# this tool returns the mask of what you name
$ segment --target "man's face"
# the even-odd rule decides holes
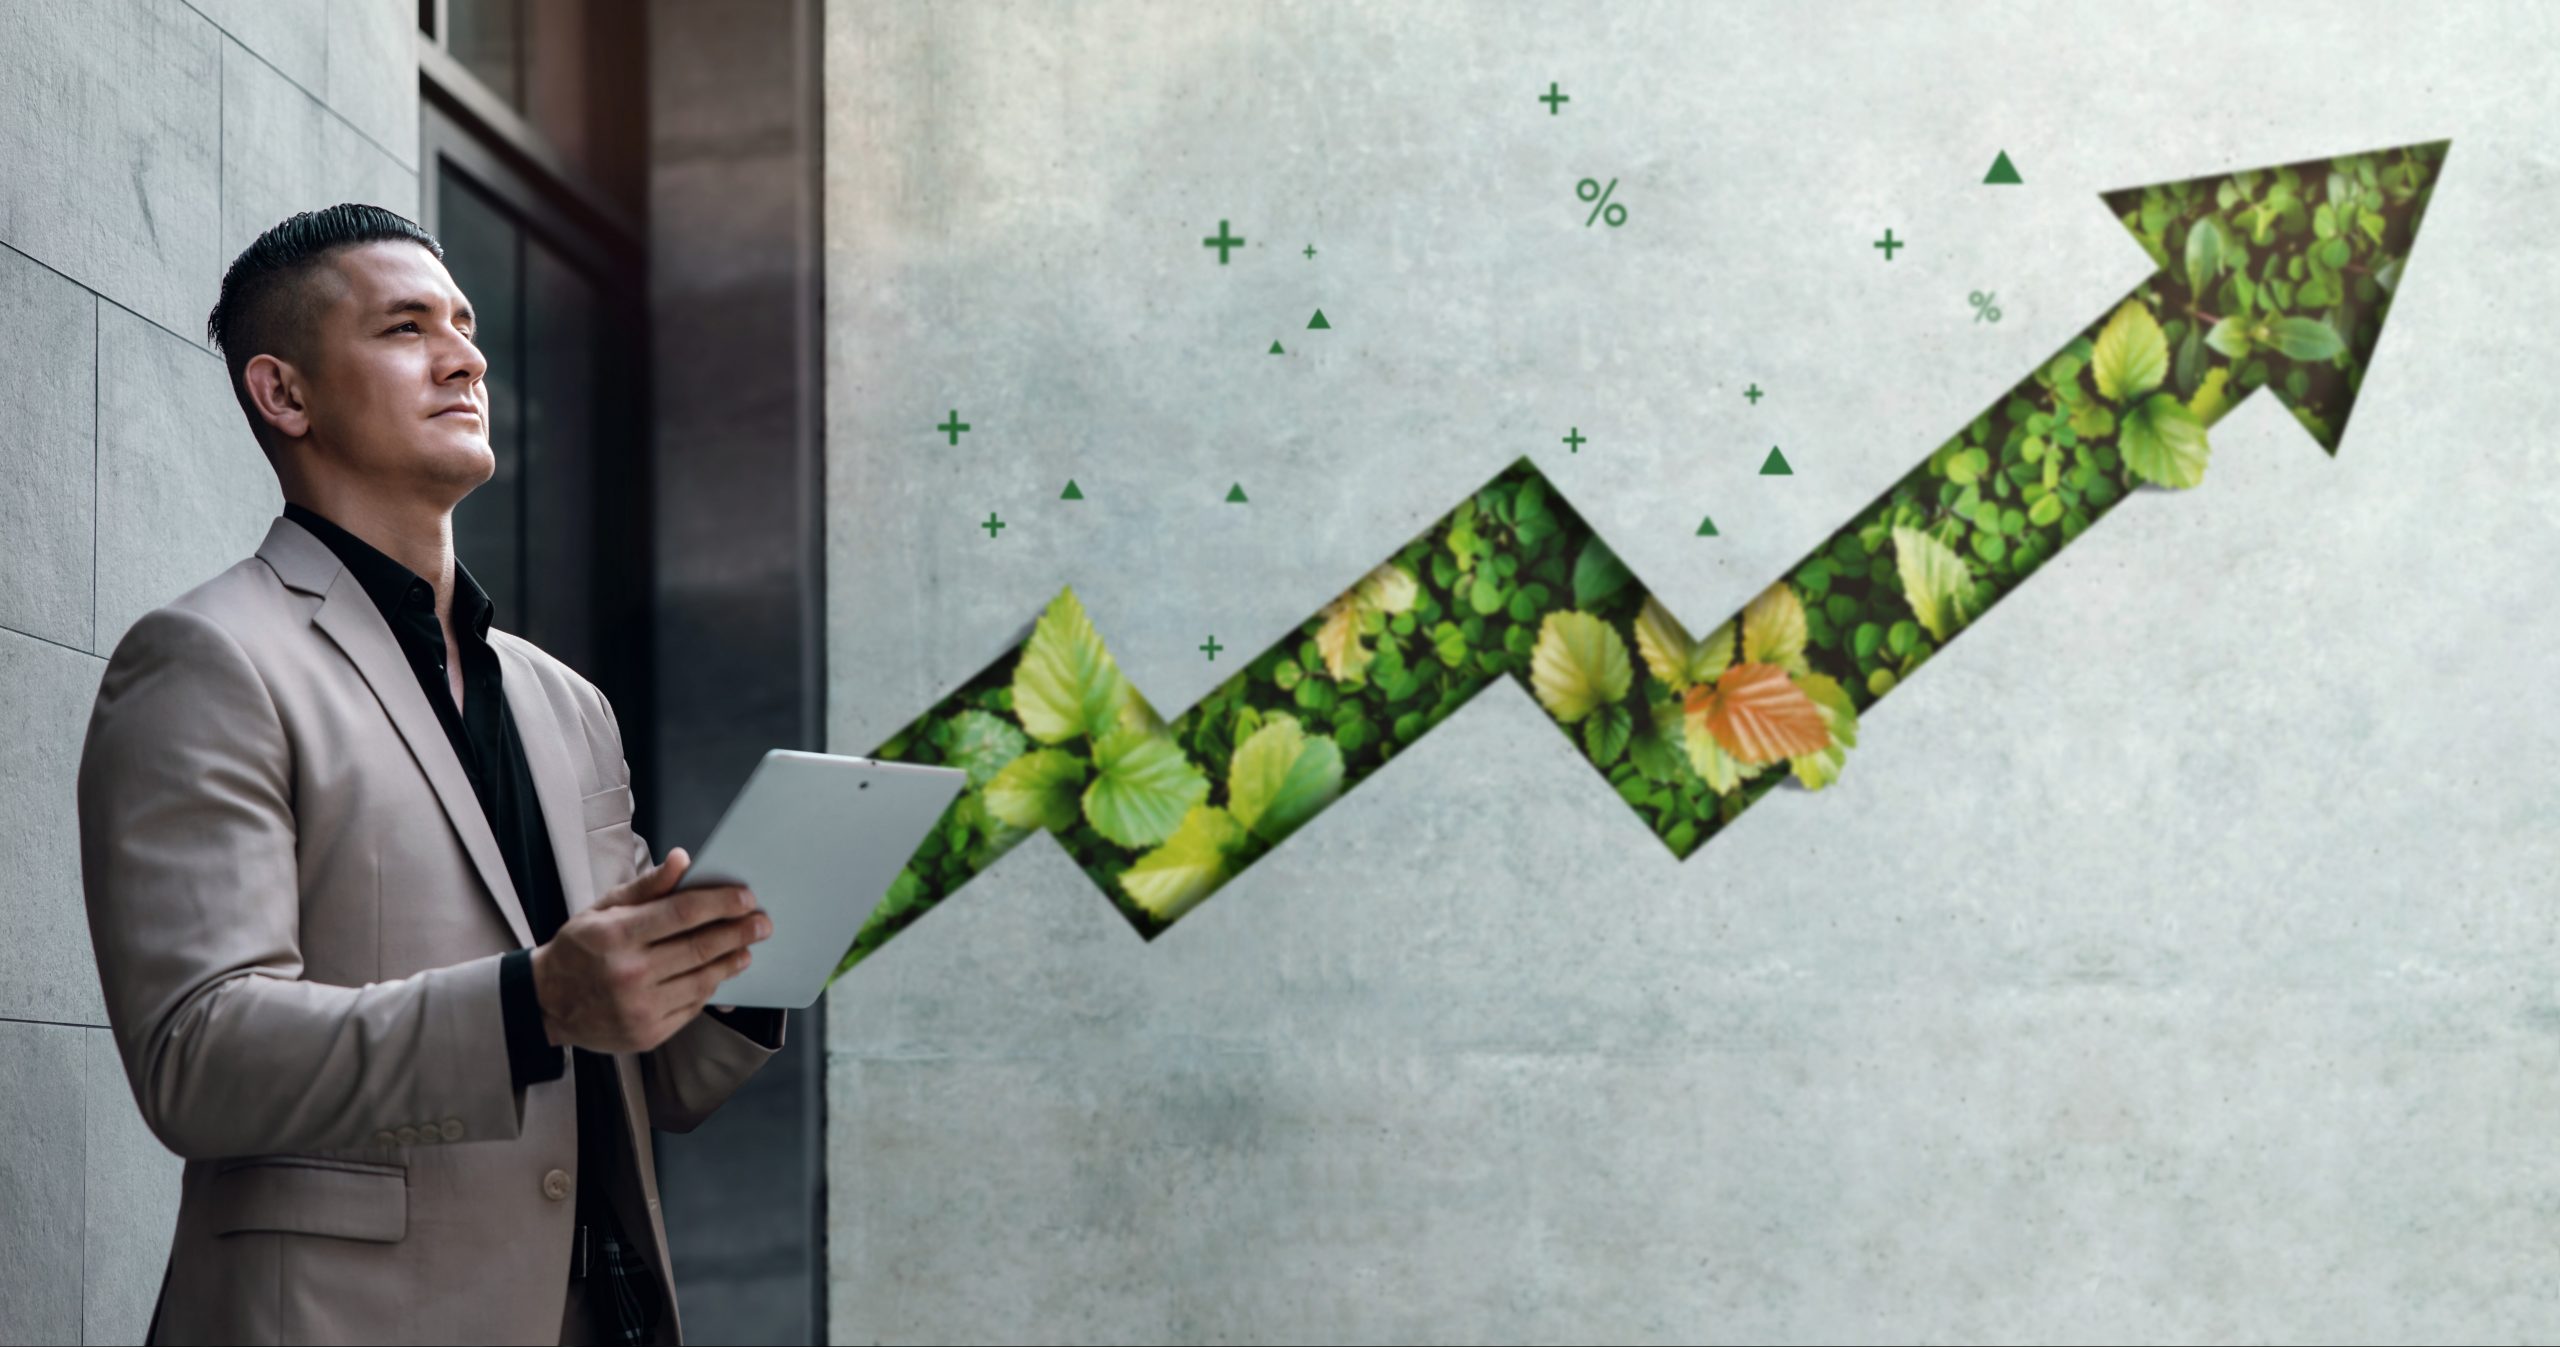
[[[496,462],[489,441],[486,362],[474,342],[477,324],[469,305],[441,261],[415,242],[384,241],[339,250],[327,260],[337,279],[319,281],[325,298],[309,341],[305,409],[315,441],[332,447],[333,466],[370,480],[427,487],[456,501],[493,475]]]

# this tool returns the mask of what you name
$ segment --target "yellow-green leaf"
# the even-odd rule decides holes
[[[1247,831],[1222,809],[1202,803],[1191,808],[1165,843],[1142,857],[1119,876],[1123,888],[1139,906],[1160,920],[1171,921],[1190,909],[1229,879],[1229,854],[1244,843]]]
[[[1373,657],[1362,641],[1361,615],[1362,605],[1353,592],[1347,591],[1328,604],[1320,613],[1323,621],[1315,637],[1320,655],[1329,675],[1336,680],[1362,675]]]
[[[1857,716],[1854,701],[1836,679],[1819,674],[1800,677],[1797,683],[1822,712],[1831,738],[1822,750],[1789,758],[1790,766],[1798,781],[1809,790],[1819,790],[1836,780],[1845,762],[1846,751],[1857,744]]]
[[[1693,642],[1683,626],[1657,600],[1648,594],[1634,624],[1638,650],[1652,674],[1675,693],[1684,692],[1691,684],[1718,676],[1732,659],[1732,624],[1722,624],[1706,643]]]
[[[2165,486],[2182,489],[2200,484],[2210,452],[2204,424],[2191,409],[2166,392],[2157,394],[2129,412],[2120,426],[2119,441],[2126,462],[2140,478]]]
[[[1966,560],[1933,535],[1906,525],[1895,525],[1893,532],[1898,573],[1904,588],[1905,597],[1917,619],[1942,643],[1963,620],[1957,600],[1971,589],[1972,577]]]
[[[1743,659],[1747,662],[1763,662],[1779,665],[1792,673],[1805,671],[1803,652],[1809,635],[1805,607],[1791,585],[1782,580],[1771,584],[1747,605],[1743,615]]]
[[[2200,422],[2208,427],[2221,418],[2231,406],[2225,390],[2231,373],[2228,366],[2218,366],[2208,371],[2188,406]]]
[[[1070,587],[1051,600],[1024,649],[1013,679],[1013,707],[1026,732],[1041,743],[1056,744],[1082,736],[1098,737],[1119,727],[1125,682]]]
[[[1095,778],[1083,796],[1084,815],[1103,836],[1125,847],[1149,847],[1161,843],[1172,833],[1190,807],[1206,799],[1210,786],[1205,775],[1188,760],[1177,743],[1168,736],[1124,729],[1106,735],[1095,744]]]
[[[1329,736],[1307,736],[1294,716],[1276,712],[1233,754],[1228,787],[1228,807],[1237,822],[1275,844],[1338,797],[1345,771],[1338,744]]]
[[[1413,608],[1419,598],[1418,582],[1414,574],[1401,565],[1391,560],[1376,567],[1354,587],[1359,599],[1371,610],[1389,616],[1400,614]]]
[[[1085,762],[1071,753],[1056,749],[1042,749],[1014,759],[987,784],[984,803],[989,813],[1013,827],[1062,831],[1074,825],[1078,814],[1078,798],[1087,773]]]
[[[2094,343],[2092,367],[2098,389],[2107,399],[2121,404],[2161,384],[2167,375],[2169,354],[2165,334],[2151,312],[2137,299],[2127,299],[2109,320]]]
[[[1616,702],[1624,696],[1632,681],[1632,666],[1624,642],[1604,620],[1582,612],[1558,611],[1546,614],[1532,656],[1531,683],[1538,699],[1560,723],[1575,724],[1600,706]]]

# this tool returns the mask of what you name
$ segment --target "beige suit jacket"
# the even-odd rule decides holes
[[[694,1129],[774,1052],[706,1014],[648,1053],[615,1055],[637,1172],[582,1173],[576,1153],[575,1071],[519,1091],[512,1086],[501,1014],[499,959],[533,938],[490,827],[433,709],[375,604],[327,546],[281,516],[254,555],[142,619],[121,639],[102,676],[77,781],[83,885],[108,1016],[137,1105],[156,1137],[185,1160],[178,1219],[151,1342],[557,1343],[569,1274],[575,1184],[604,1183],[623,1223],[673,1283],[652,1165],[651,1128]],[[589,682],[519,637],[490,630],[572,915],[648,865],[613,709]]]

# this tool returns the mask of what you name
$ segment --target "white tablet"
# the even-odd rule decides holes
[[[891,762],[786,749],[769,749],[693,856],[679,889],[743,883],[774,923],[770,937],[753,945],[749,967],[721,983],[708,1000],[711,1004],[802,1009],[814,1003],[868,916],[875,910],[900,871],[967,782],[963,769]]]

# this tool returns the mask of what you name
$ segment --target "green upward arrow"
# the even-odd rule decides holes
[[[2260,387],[2272,389],[2316,442],[2334,456],[2449,144],[2438,142],[2102,194],[2159,268],[1701,640],[1652,597],[1524,456],[1169,723],[1128,682],[1069,587],[1052,600],[1030,634],[867,756],[965,767],[971,784],[913,856],[838,969],[840,973],[1034,831],[1048,830],[1146,936],[1163,930],[1499,677],[1517,678],[1665,846],[1684,858],[1782,780],[1821,790],[1843,771],[1861,714],[2139,485],[2197,485],[2210,455],[2206,429]]]

